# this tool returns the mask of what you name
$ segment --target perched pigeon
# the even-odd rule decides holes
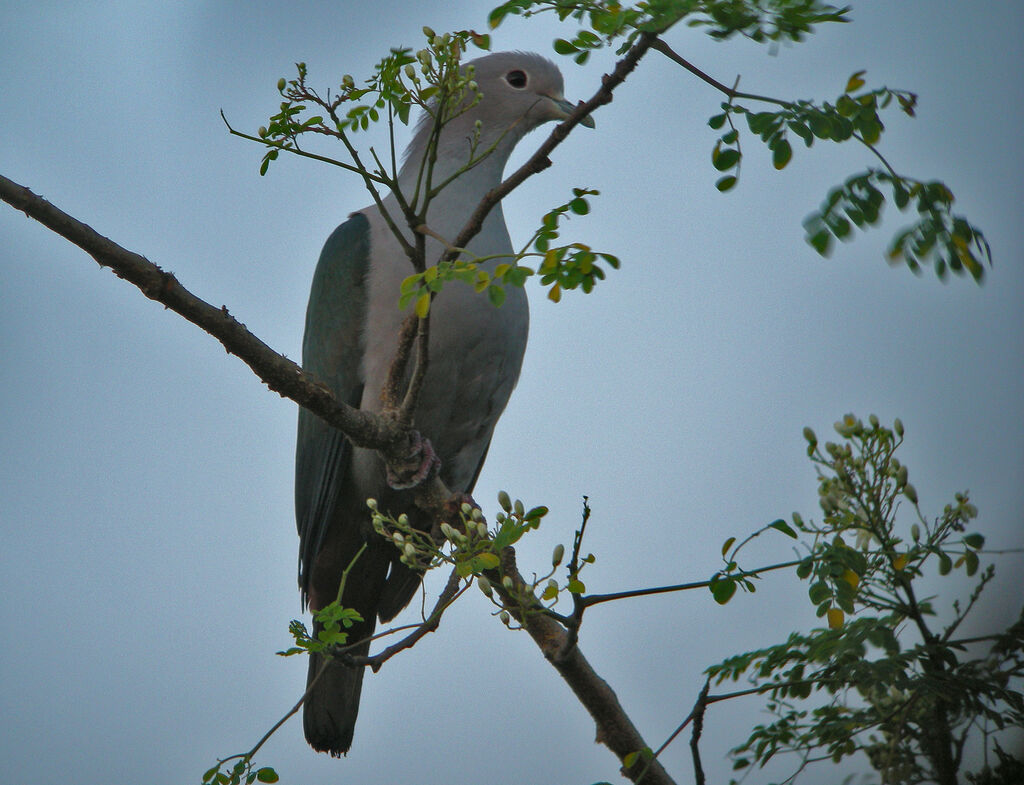
[[[368,546],[349,573],[342,604],[357,609],[365,621],[347,630],[352,643],[372,636],[377,618],[388,622],[408,604],[420,583],[420,574],[400,563],[398,551],[372,531],[366,499],[377,498],[381,510],[396,516],[406,512],[413,524],[426,529],[430,525],[412,504],[412,491],[390,488],[382,459],[373,451],[353,447],[343,434],[304,409],[299,412],[296,465],[296,510],[300,547],[299,580],[304,599],[314,611],[336,599],[341,574],[364,543]],[[472,492],[496,424],[517,381],[528,335],[528,303],[522,288],[508,286],[506,300],[498,309],[466,284],[452,283],[436,298],[431,310],[429,367],[415,413],[414,426],[431,444],[440,461],[440,477],[453,492]],[[316,268],[307,311],[302,366],[328,384],[340,400],[367,410],[379,410],[381,389],[396,350],[403,313],[398,309],[399,283],[412,272],[411,264],[375,205],[352,214],[327,240]],[[499,183],[512,148],[527,132],[548,121],[565,119],[574,108],[563,99],[563,79],[555,64],[536,54],[513,52],[489,54],[472,62],[482,100],[446,125],[438,141],[432,181],[436,186],[468,162],[477,121],[480,135],[476,154],[496,143],[493,153],[454,180],[430,205],[426,222],[434,234],[452,243],[483,196]],[[304,717],[305,738],[316,749],[339,757],[351,747],[364,670],[330,662],[305,702]],[[500,205],[494,208],[467,249],[479,257],[513,252]],[[414,192],[433,126],[429,115],[424,115],[407,150],[399,178],[400,190],[408,197]],[[384,207],[412,241],[393,193],[383,200]],[[444,250],[436,239],[427,239],[426,263],[433,264]],[[308,682],[320,672],[325,658],[310,656]],[[358,656],[368,653],[368,641],[351,651]],[[503,260],[484,262],[489,269]]]

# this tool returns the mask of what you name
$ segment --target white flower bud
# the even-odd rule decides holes
[[[898,417],[894,421],[894,430],[898,437],[902,437],[904,434],[904,427],[902,422]]]
[[[461,510],[462,514],[467,516],[471,515],[472,509],[471,505],[465,502],[461,503]]]
[[[414,79],[416,75],[415,70],[411,64],[406,64],[404,71],[406,75],[409,79]]]
[[[436,34],[433,29],[428,26],[423,26],[422,31],[424,35],[427,39],[431,39],[435,38]]]
[[[482,511],[478,508],[473,508],[471,512],[471,517],[473,521],[479,522],[483,521],[483,515]]]
[[[509,591],[513,590],[514,584],[513,580],[511,576],[505,576],[502,580],[502,584],[505,589]]]
[[[477,576],[477,582],[480,589],[486,596],[491,597],[493,593],[493,590],[490,582],[485,576]]]
[[[377,510],[378,506],[377,500],[372,498],[368,498],[366,502],[368,508],[375,511]]]
[[[562,560],[564,556],[564,544],[558,544],[555,548],[552,555],[552,564],[556,567],[561,564]]]
[[[903,493],[907,498],[912,503],[916,505],[918,502],[918,496],[915,488],[911,483],[907,483],[903,489]]]
[[[354,87],[354,80],[351,75],[345,74],[342,78],[342,83],[343,87],[350,89]]]
[[[409,559],[413,559],[416,555],[416,551],[415,546],[411,543],[406,543],[403,550],[404,555]]]
[[[506,610],[502,610],[499,615],[501,622],[507,626],[510,624],[510,615]]]
[[[512,507],[510,498],[507,492],[501,489],[498,494],[498,501],[503,510],[507,512],[511,511]]]

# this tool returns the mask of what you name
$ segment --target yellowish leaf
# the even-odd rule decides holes
[[[415,308],[416,315],[420,318],[426,318],[429,312],[431,301],[430,293],[424,292],[417,300]]]
[[[842,627],[845,620],[845,614],[840,608],[830,608],[827,612],[827,618],[829,629],[838,629]]]

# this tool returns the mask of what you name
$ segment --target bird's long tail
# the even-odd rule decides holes
[[[365,667],[349,667],[336,660],[332,660],[320,654],[311,654],[307,679],[308,694],[304,703],[303,716],[304,731],[307,742],[317,751],[330,753],[332,757],[339,757],[347,753],[351,746],[359,706],[361,689]],[[357,625],[349,630],[349,640],[368,638],[373,632],[373,616],[370,615],[369,630],[363,629],[365,625]],[[354,656],[364,656],[369,653],[369,640],[348,651]],[[314,637],[319,631],[319,625],[314,625]]]

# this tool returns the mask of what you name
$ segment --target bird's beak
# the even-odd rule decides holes
[[[551,99],[563,114],[562,120],[566,119],[578,108],[562,97],[552,97]],[[595,128],[595,122],[592,116],[588,115],[580,121],[580,124],[588,128]]]

